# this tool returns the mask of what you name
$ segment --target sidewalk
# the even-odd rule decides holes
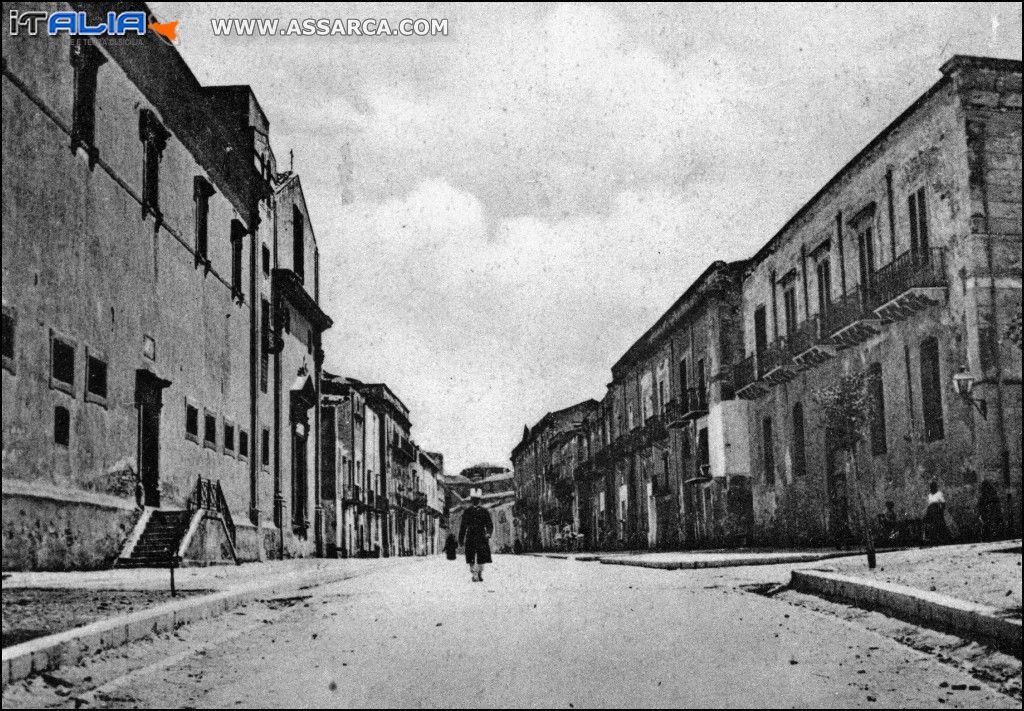
[[[33,638],[3,648],[3,685],[37,672],[80,660],[88,654],[222,613],[238,605],[255,600],[338,581],[394,565],[422,561],[422,557],[377,559],[307,559],[176,570],[176,586],[184,593],[176,598],[168,598],[169,576],[168,569],[122,569],[58,573],[5,573],[2,591],[5,645],[9,632],[15,642],[31,632]],[[66,610],[74,610],[71,616],[62,613]]]
[[[921,548],[879,554],[875,570],[868,570],[864,557],[835,560],[822,567],[843,575],[850,575],[869,580],[907,586],[997,608],[1021,616],[1022,594],[1022,568],[1021,539],[1007,541]]]
[[[862,555],[858,551],[826,549],[816,550],[776,551],[751,549],[747,550],[724,550],[661,552],[648,553],[635,551],[629,552],[580,552],[576,553],[554,552],[528,554],[533,556],[616,565],[621,565],[670,570],[711,568],[815,562],[831,558]]]
[[[364,569],[371,560],[296,559],[239,565],[180,568],[175,570],[176,598],[170,595],[170,570],[158,568],[60,572],[24,572],[4,573],[2,595],[2,631],[4,648],[36,638],[79,627],[101,620],[129,614],[188,597],[246,587],[258,582],[321,575],[332,577]]]
[[[1021,540],[994,543],[968,544],[901,551],[879,554],[877,568],[869,570],[863,558],[831,561],[828,565],[793,570],[791,585],[796,590],[870,610],[877,610],[893,617],[995,646],[1019,658],[1021,654]]]

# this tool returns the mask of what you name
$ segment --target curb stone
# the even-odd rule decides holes
[[[155,607],[116,617],[99,620],[84,626],[31,640],[2,649],[2,687],[33,674],[54,669],[64,664],[76,664],[89,655],[155,634],[171,631],[188,623],[217,616],[240,605],[266,596],[333,583],[353,577],[352,571],[339,571],[334,574],[303,574],[279,578],[268,582],[251,584],[175,602],[165,603]]]
[[[744,558],[695,560],[689,561],[657,561],[641,560],[612,556],[598,557],[597,560],[602,564],[631,566],[669,570],[714,568],[803,563],[820,561],[831,558],[861,555],[857,552],[840,552],[824,554],[811,553],[802,555],[776,556],[766,555]]]
[[[821,571],[793,570],[790,584],[796,590],[843,602],[866,609],[877,610],[894,617],[923,626],[946,631],[984,643],[993,643],[1006,652],[1021,659],[1022,649],[1022,622],[1018,619],[1009,619],[1000,615],[998,608],[969,602],[948,596],[903,585],[874,581]]]

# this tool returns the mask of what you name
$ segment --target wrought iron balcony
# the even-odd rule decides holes
[[[342,491],[342,499],[344,503],[359,503],[361,490],[359,485],[353,485],[344,485]]]
[[[680,401],[673,399],[665,404],[664,420],[667,428],[682,428],[686,422],[683,416],[684,408]]]
[[[831,344],[840,349],[862,343],[880,332],[882,320],[869,309],[867,302],[870,292],[864,293],[857,286],[849,292],[832,301],[822,319],[823,333],[831,337]]]
[[[758,370],[760,379],[771,385],[778,385],[793,379],[796,375],[797,367],[793,361],[788,340],[784,337],[777,339],[766,347],[758,356]]]
[[[833,357],[836,352],[828,335],[822,333],[822,321],[820,315],[815,315],[799,324],[790,337],[790,350],[794,362],[803,370],[820,364]]]
[[[948,287],[944,249],[937,248],[929,250],[905,252],[888,264],[879,269],[873,276],[871,305],[877,318],[889,321],[904,320],[919,311],[944,301]]]
[[[767,393],[767,388],[759,381],[756,356],[752,355],[735,364],[732,371],[733,383],[737,397],[745,399],[756,399]]]
[[[692,420],[706,415],[708,410],[708,403],[707,390],[700,388],[688,388],[684,394],[683,399],[683,414],[682,416],[684,420]]]
[[[427,505],[427,494],[424,492],[414,492],[412,499],[412,503],[414,508],[425,508]]]

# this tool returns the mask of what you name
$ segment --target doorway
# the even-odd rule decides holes
[[[830,443],[826,472],[829,508],[828,532],[835,545],[844,546],[849,544],[850,537],[847,486],[847,472],[850,455],[849,450]]]
[[[143,489],[143,502],[144,506],[159,507],[161,490],[160,481],[160,418],[162,407],[162,391],[171,383],[144,369],[137,369],[136,374],[135,401],[138,419],[137,430],[137,459],[139,474]]]

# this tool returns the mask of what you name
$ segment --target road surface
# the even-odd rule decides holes
[[[72,706],[335,707],[671,706],[676,707],[886,707],[923,706],[1020,708],[1019,703],[932,657],[844,620],[739,589],[739,583],[788,579],[788,567],[668,571],[529,557],[497,556],[481,583],[470,583],[467,566],[438,557],[385,562],[355,578],[246,608],[162,637],[102,654],[87,664],[13,687],[4,693],[4,708],[42,703]]]

